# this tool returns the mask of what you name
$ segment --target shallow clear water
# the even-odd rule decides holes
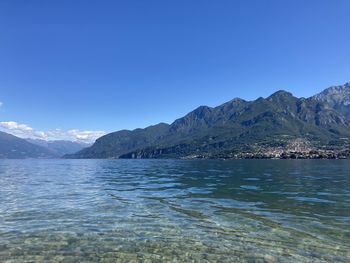
[[[297,262],[350,262],[350,162],[345,160],[262,160],[209,161],[151,160],[0,160],[0,262]]]

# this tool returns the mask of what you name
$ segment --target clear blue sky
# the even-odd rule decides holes
[[[309,0],[243,1],[169,0],[61,1],[38,1],[0,0],[0,100],[3,104],[0,109],[0,121],[13,121],[26,124],[39,130],[62,129],[73,129],[115,131],[124,128],[143,127],[163,121],[170,122],[200,105],[215,106],[236,97],[252,100],[260,96],[265,97],[279,89],[289,90],[297,96],[310,96],[333,84],[342,84],[350,80],[350,0]]]

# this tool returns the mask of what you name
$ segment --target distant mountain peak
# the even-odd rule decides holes
[[[267,98],[266,100],[271,102],[276,101],[274,102],[285,103],[287,101],[292,101],[290,100],[296,99],[293,95],[293,94],[284,90],[281,90],[277,91],[268,97]]]
[[[344,83],[346,84],[336,86],[332,86],[319,93],[312,97],[311,98],[325,103],[334,108],[340,111],[344,114],[348,116],[350,116],[350,82]]]
[[[216,107],[200,106],[169,125],[158,125],[126,132],[121,131],[108,134],[98,139],[94,145],[75,154],[66,156],[70,158],[180,158],[188,156],[204,156],[211,157],[224,156],[229,153],[244,151],[262,142],[268,145],[283,144],[294,138],[302,138],[314,142],[327,144],[334,141],[339,142],[339,138],[350,138],[350,122],[338,108],[311,98],[298,98],[288,91],[280,90],[265,98],[259,98],[253,101],[248,101],[238,98],[233,99]],[[341,87],[333,88],[323,93],[338,94],[348,93],[350,82]],[[326,94],[324,98],[334,98]],[[344,100],[340,97],[340,101],[344,104]]]
[[[234,98],[230,101],[228,102],[247,102],[245,100],[237,97]]]
[[[338,92],[346,90],[346,91],[350,91],[350,82],[347,82],[342,85],[335,85],[331,86],[320,93],[319,94],[323,93],[324,92],[332,92],[330,91]]]
[[[280,97],[282,96],[293,97],[293,94],[287,91],[283,90],[279,90],[275,92],[268,97],[269,98]]]
[[[249,103],[245,100],[237,97],[231,100],[220,105],[214,108],[215,109],[229,110],[235,108],[239,107],[247,103]]]
[[[197,115],[200,115],[201,116],[206,114],[207,113],[212,111],[212,108],[208,106],[204,105],[197,107],[196,109],[191,112]]]
[[[350,92],[350,82],[348,82],[342,85],[340,85],[332,86],[324,90],[323,92],[330,93],[337,93],[346,92]]]
[[[49,141],[39,139],[35,139],[27,138],[26,141],[32,144],[40,146],[48,150],[52,155],[56,157],[60,157],[66,154],[69,154],[74,153],[86,147],[92,146],[89,144],[75,141],[63,140],[47,140]]]

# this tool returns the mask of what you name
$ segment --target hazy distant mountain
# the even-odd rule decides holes
[[[80,142],[76,142],[64,140],[54,140],[48,141],[37,139],[29,139],[31,138],[25,140],[33,144],[38,145],[47,149],[54,155],[57,157],[61,157],[66,154],[71,154],[79,151],[87,147],[92,145]]]
[[[350,122],[347,109],[349,102],[349,84],[345,84],[342,88],[331,88],[313,97],[307,99],[294,97],[291,93],[284,91],[279,91],[266,98],[259,98],[254,101],[247,101],[237,98],[216,107],[201,106],[169,125],[163,123],[145,128],[131,131],[125,130],[108,134],[98,139],[92,146],[72,155],[67,155],[68,158],[161,158],[172,157],[176,158],[194,155],[201,155],[214,158],[225,152],[237,152],[246,150],[257,144],[280,145],[286,144],[291,140],[297,138],[303,138],[315,144],[322,145],[333,145],[341,142],[342,138],[350,138]]]
[[[4,132],[0,132],[0,158],[16,159],[29,158],[51,158],[55,156],[49,150],[44,147],[32,144],[25,140]]]

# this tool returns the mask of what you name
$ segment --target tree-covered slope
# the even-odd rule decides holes
[[[279,91],[266,98],[259,98],[254,101],[246,101],[239,99],[235,99],[216,107],[201,106],[183,117],[176,120],[171,124],[160,124],[141,129],[137,129],[132,131],[124,130],[105,135],[97,140],[94,145],[75,154],[66,156],[70,158],[140,158],[183,157],[195,154],[210,156],[220,155],[220,152],[239,151],[248,148],[252,145],[258,143],[274,144],[287,142],[294,138],[304,138],[314,143],[326,145],[333,143],[343,137],[350,137],[350,129],[349,120],[344,112],[317,97],[306,98],[297,98],[285,91]]]
[[[132,131],[127,130],[123,130],[111,133],[101,137],[97,139],[93,146],[86,148],[75,154],[71,155],[66,155],[66,157],[71,158],[116,158],[122,154],[155,144],[163,138],[167,134],[169,129],[169,125],[164,123],[160,123],[160,124],[148,127],[144,129],[136,129]]]

